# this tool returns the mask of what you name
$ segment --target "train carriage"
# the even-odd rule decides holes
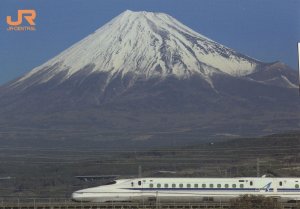
[[[72,194],[72,199],[75,201],[90,202],[147,202],[151,201],[168,202],[190,202],[213,201],[221,201],[225,202],[242,195],[263,195],[263,196],[275,198],[282,202],[300,201],[300,178],[266,178],[262,177],[260,178],[145,178],[123,179],[116,180],[100,186],[77,191]]]

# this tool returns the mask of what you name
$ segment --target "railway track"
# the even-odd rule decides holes
[[[33,199],[24,201],[16,199],[15,201],[9,200],[11,201],[4,201],[0,202],[0,209],[232,209],[229,203],[221,202],[210,202],[188,203],[155,203],[151,204],[147,203],[148,204],[136,203],[118,203],[114,202],[108,203],[95,203],[73,202],[69,200],[49,201],[42,201]],[[282,203],[282,209],[300,209],[300,203]],[[238,209],[237,207],[233,209]]]

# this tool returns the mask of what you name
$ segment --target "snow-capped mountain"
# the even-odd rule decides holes
[[[106,82],[108,82],[114,77],[118,75],[123,77],[127,74],[133,75],[133,82],[136,77],[152,78],[157,77],[164,78],[171,75],[181,79],[188,78],[193,75],[200,75],[209,82],[212,74],[221,72],[234,76],[245,76],[255,71],[261,64],[259,61],[240,54],[231,49],[213,41],[187,27],[169,15],[161,13],[125,11],[89,36],[75,44],[57,56],[40,66],[34,69],[26,75],[11,85],[17,86],[30,81],[26,86],[34,85],[44,83],[59,75],[61,83],[77,73],[88,68],[87,74],[103,72],[109,74]]]
[[[194,31],[168,15],[160,13],[125,11],[93,33],[27,74],[5,85],[0,88],[0,132],[4,133],[8,128],[22,130],[26,127],[44,130],[65,130],[61,137],[73,139],[78,130],[86,130],[85,134],[79,136],[100,140],[110,136],[123,139],[126,132],[127,139],[149,139],[169,136],[173,138],[179,136],[183,139],[199,140],[200,136],[241,135],[253,135],[266,134],[300,128],[300,110],[297,83],[297,73],[282,62],[265,63],[241,54]],[[43,137],[48,139],[52,135],[47,132]],[[24,137],[23,131],[20,137]]]

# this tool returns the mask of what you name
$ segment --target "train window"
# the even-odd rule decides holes
[[[217,187],[220,188],[221,188],[221,184],[217,184]]]
[[[179,184],[179,187],[182,188],[183,188],[183,184]]]
[[[202,184],[202,188],[206,188],[206,184]]]
[[[244,180],[239,180],[239,182],[244,182]]]
[[[198,188],[198,184],[194,184],[194,188]]]
[[[240,188],[244,188],[244,184],[240,184]]]
[[[168,188],[168,184],[164,184],[164,187],[167,188]]]
[[[208,185],[211,187],[209,188],[214,188],[214,185],[212,184]]]
[[[279,183],[279,186],[282,186],[283,184],[281,180]]]
[[[296,184],[295,187],[297,189],[299,189],[299,184]]]
[[[225,184],[225,188],[229,188],[229,184]]]
[[[131,182],[131,186],[133,187],[134,186],[134,182]]]
[[[236,188],[236,184],[232,184],[232,188]]]
[[[141,186],[142,182],[141,184],[141,181],[138,181],[138,185]]]
[[[161,184],[157,184],[157,188],[161,188]]]
[[[187,188],[191,188],[191,184],[187,184]]]
[[[253,186],[253,181],[250,181],[250,186]]]
[[[151,182],[149,185],[150,188],[153,188],[153,184]]]
[[[176,188],[176,184],[172,184],[172,188]]]

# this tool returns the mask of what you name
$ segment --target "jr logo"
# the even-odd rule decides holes
[[[270,192],[272,182],[269,183],[262,188],[266,191],[264,192]]]
[[[12,17],[11,16],[7,16],[7,24],[9,24],[11,26],[17,26],[21,25],[23,21],[23,16],[31,26],[34,26],[35,24],[34,19],[35,21],[36,15],[36,11],[34,10],[18,10],[18,17],[17,21],[12,21]]]

